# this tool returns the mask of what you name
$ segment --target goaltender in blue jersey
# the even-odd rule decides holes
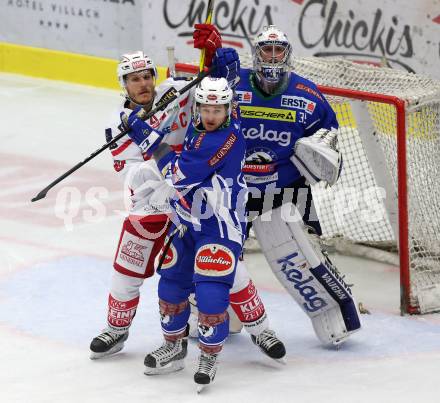
[[[291,71],[291,46],[285,34],[275,26],[268,26],[258,35],[253,47],[253,68],[249,70],[242,69],[240,81],[236,89],[241,112],[242,131],[246,140],[246,160],[244,171],[249,191],[247,206],[250,222],[264,254],[275,276],[310,318],[316,334],[323,344],[340,344],[361,327],[356,305],[350,289],[319,244],[321,229],[318,217],[314,209],[310,185],[322,181],[331,186],[338,180],[342,165],[342,157],[337,148],[338,123],[334,112],[315,84]]]
[[[248,69],[242,69],[241,78],[237,88],[237,95],[240,105],[242,120],[242,129],[247,143],[246,162],[244,170],[248,184],[265,192],[268,185],[272,188],[284,188],[299,179],[302,175],[291,159],[296,142],[301,138],[311,136],[320,129],[338,129],[338,124],[334,111],[316,87],[314,83],[296,74],[290,74],[275,93],[269,95],[257,86],[255,72]]]

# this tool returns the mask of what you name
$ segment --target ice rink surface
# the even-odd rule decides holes
[[[334,256],[334,260],[353,287],[354,294],[372,314],[362,316],[363,328],[338,350],[321,346],[314,335],[310,321],[276,281],[261,254],[246,255],[247,264],[267,308],[272,326],[287,346],[287,364],[283,366],[263,356],[244,332],[230,337],[224,348],[215,383],[198,396],[192,379],[197,351],[196,342],[190,342],[186,368],[182,372],[160,377],[148,377],[143,374],[143,361],[145,354],[158,346],[161,340],[156,293],[157,277],[145,281],[141,291],[141,303],[124,350],[115,356],[97,361],[89,360],[89,342],[105,325],[107,296],[113,256],[120,231],[124,208],[122,187],[113,170],[110,154],[105,152],[51,191],[44,200],[31,204],[30,199],[49,183],[104,143],[103,128],[121,99],[117,92],[5,74],[0,74],[1,143],[0,154],[0,314],[0,381],[2,402],[170,402],[331,402],[440,402],[440,315],[399,317],[399,276],[397,267],[355,258]]]

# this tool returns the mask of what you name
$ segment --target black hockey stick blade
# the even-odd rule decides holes
[[[188,84],[178,91],[174,89],[170,90],[166,94],[151,111],[145,114],[142,118],[142,120],[146,120],[152,117],[156,113],[165,109],[173,101],[196,85],[213,71],[213,66],[211,68],[198,74],[197,77],[190,81]],[[38,193],[31,201],[34,202],[45,198],[49,190],[83,166],[88,162],[115,143],[129,132],[129,130],[125,130],[118,134],[110,141],[94,152],[88,157],[70,169],[52,182]]]

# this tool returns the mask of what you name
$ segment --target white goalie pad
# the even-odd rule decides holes
[[[296,143],[294,149],[294,153],[290,159],[304,177],[308,180],[310,184],[314,184],[320,181],[325,181],[331,186],[337,182],[342,168],[342,157],[340,153],[336,148],[337,136],[337,132],[334,130],[320,129],[312,136],[299,139]]]
[[[361,324],[354,299],[349,288],[329,260],[327,256],[323,254],[318,244],[314,244],[305,229],[299,212],[293,204],[289,203],[262,215],[255,220],[253,226],[257,238],[264,254],[273,272],[283,286],[311,319],[316,335],[323,344],[338,344],[345,340],[350,334],[360,329]],[[290,214],[292,208],[295,212],[294,218]]]

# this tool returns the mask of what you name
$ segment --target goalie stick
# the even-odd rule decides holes
[[[142,120],[146,120],[150,118],[156,113],[165,109],[168,105],[200,82],[213,71],[213,66],[211,68],[198,74],[191,82],[179,90],[171,88],[163,99],[161,99],[154,109],[149,112],[144,114],[141,118]],[[124,130],[113,138],[110,142],[106,143],[102,147],[95,151],[88,157],[74,166],[52,182],[38,193],[31,201],[34,202],[39,200],[45,198],[49,190],[94,158],[119,140],[129,132],[129,130]]]

